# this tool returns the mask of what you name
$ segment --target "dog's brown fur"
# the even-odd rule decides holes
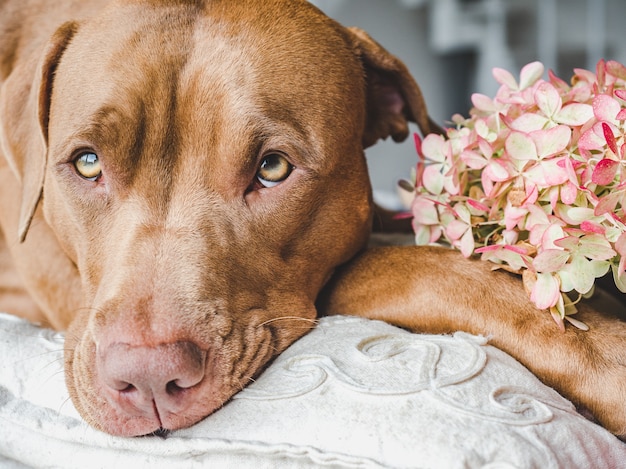
[[[5,240],[0,245],[0,308],[59,329],[67,329],[66,376],[74,404],[90,424],[116,435],[136,435],[191,425],[221,406],[277,354],[312,327],[318,314],[350,313],[379,318],[417,331],[448,332],[460,329],[492,336],[492,342],[515,356],[540,377],[577,403],[587,407],[615,434],[626,434],[626,327],[584,306],[581,317],[592,330],[557,332],[546,313],[534,310],[518,280],[441,248],[381,248],[359,253],[367,242],[373,207],[363,149],[382,138],[405,139],[411,119],[425,132],[432,130],[419,89],[403,65],[360,30],[341,27],[304,1],[291,0],[130,0],[126,1],[6,0],[0,3],[0,143],[0,222]],[[277,152],[291,162],[294,171],[278,185],[264,188],[254,177],[263,158]],[[85,151],[98,154],[103,174],[94,182],[79,177],[73,162]]]

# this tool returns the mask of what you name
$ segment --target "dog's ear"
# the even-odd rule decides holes
[[[377,140],[391,136],[394,141],[401,141],[407,138],[409,132],[408,121],[417,123],[422,133],[443,133],[442,129],[429,117],[424,99],[419,87],[402,61],[391,54],[370,37],[367,33],[358,28],[351,27],[347,29],[357,54],[363,64],[367,83],[367,119],[363,143],[364,147],[372,146]]]
[[[48,127],[51,95],[53,87],[54,73],[63,53],[77,29],[77,23],[69,22],[61,26],[48,42],[35,68],[35,76],[32,75],[32,64],[23,63],[15,68],[0,91],[0,144],[5,157],[22,186],[22,197],[18,233],[20,241],[24,241],[42,193],[47,161]]]

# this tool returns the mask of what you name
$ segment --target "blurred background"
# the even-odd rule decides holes
[[[594,69],[599,58],[612,59],[626,64],[626,0],[311,0],[315,5],[344,25],[361,27],[387,49],[404,61],[421,87],[427,102],[430,114],[436,121],[443,123],[455,113],[468,114],[471,94],[477,91],[494,97],[498,85],[490,74],[493,67],[506,68],[517,78],[522,66],[537,59],[568,82],[574,68]],[[377,201],[390,208],[397,208],[396,188],[398,179],[408,177],[417,159],[411,138],[404,143],[382,142],[367,150],[368,162]]]

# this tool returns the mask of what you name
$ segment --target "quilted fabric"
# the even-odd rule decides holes
[[[220,410],[193,427],[171,433],[166,437],[117,438],[95,431],[81,420],[68,398],[62,375],[63,336],[6,315],[0,315],[0,467],[103,468],[120,467],[149,468],[252,467],[256,468],[299,467],[531,468],[626,467],[626,445],[578,414],[570,403],[538,380],[510,356],[487,344],[486,339],[459,332],[452,336],[414,335],[381,322],[349,317],[322,318],[318,327],[279,356],[261,377]]]

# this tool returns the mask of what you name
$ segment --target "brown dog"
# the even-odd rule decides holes
[[[626,434],[626,326],[583,307],[582,318],[592,330],[557,333],[547,313],[534,310],[517,279],[490,271],[490,266],[441,248],[375,248],[357,256],[367,242],[373,208],[363,148],[382,138],[405,139],[408,120],[417,121],[424,133],[432,130],[419,90],[403,65],[362,32],[337,25],[303,0],[116,0],[5,0],[0,3],[0,142],[0,221],[5,240],[0,246],[0,307],[59,329],[67,329],[66,380],[75,405],[89,423],[115,435],[137,435],[189,426],[217,409],[256,375],[276,355],[314,326],[317,314],[356,313],[426,332],[466,331],[491,335],[493,343],[517,357],[541,378],[578,404],[586,405],[607,428],[618,434]]]

